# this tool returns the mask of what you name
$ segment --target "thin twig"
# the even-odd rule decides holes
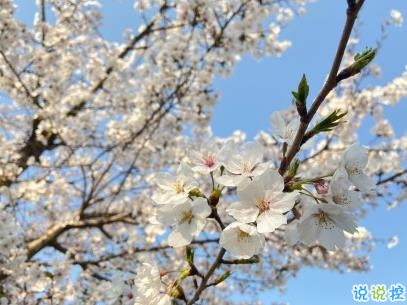
[[[361,8],[365,0],[359,0],[356,4],[348,7],[347,12],[347,18],[342,33],[341,37],[327,80],[317,96],[309,110],[307,115],[305,118],[301,118],[301,122],[293,142],[280,164],[279,172],[282,176],[286,172],[291,162],[301,147],[303,138],[311,121],[328,94],[336,87],[337,83],[336,79],[345,51],[349,39],[356,19]]]
[[[186,305],[191,305],[198,301],[202,292],[207,288],[207,284],[210,278],[218,267],[222,264],[222,260],[224,255],[225,255],[226,251],[223,247],[219,252],[215,260],[208,271],[207,272],[201,282],[198,288],[192,298],[188,301]]]

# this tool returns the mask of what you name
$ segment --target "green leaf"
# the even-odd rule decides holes
[[[353,76],[361,72],[361,70],[365,67],[375,58],[378,49],[368,48],[366,50],[361,53],[357,53],[354,57],[354,62],[349,66],[340,71],[340,72],[336,77],[336,83],[338,83],[343,80]]]
[[[299,96],[298,92],[293,91],[291,92],[296,101],[299,100]]]
[[[231,272],[229,271],[227,271],[223,273],[216,281],[217,285],[218,284],[226,280],[231,274]]]
[[[306,99],[307,99],[309,92],[309,88],[305,74],[303,74],[303,75],[300,82],[298,86],[298,91],[293,91],[291,92],[294,97],[297,110],[301,118],[305,118],[307,115]]]
[[[186,255],[187,261],[189,265],[193,265],[194,263],[194,249],[190,248],[192,247],[187,246],[186,249]]]
[[[299,165],[300,165],[300,162],[296,157],[291,163],[289,168],[288,171],[286,178],[289,179],[293,178],[297,173]]]
[[[344,122],[340,120],[347,114],[347,111],[343,112],[342,113],[340,109],[336,109],[338,110],[335,110],[325,118],[316,124],[312,129],[310,133],[313,136],[319,133],[331,131],[337,126],[342,123]]]
[[[354,61],[355,68],[360,70],[367,66],[375,57],[378,49],[368,48],[363,52],[361,53],[357,53],[354,57],[355,63]]]
[[[304,103],[305,103],[309,93],[309,86],[305,75],[304,73],[298,87],[298,93],[299,99],[298,97],[299,102]]]

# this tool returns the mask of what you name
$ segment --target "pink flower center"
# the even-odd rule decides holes
[[[328,185],[325,180],[322,179],[317,181],[314,184],[314,186],[318,194],[327,194],[328,192]]]
[[[207,155],[209,156],[205,156],[203,161],[204,165],[208,167],[209,168],[213,167],[215,164],[215,159],[213,155]]]

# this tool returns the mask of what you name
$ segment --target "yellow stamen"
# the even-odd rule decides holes
[[[188,210],[190,211],[186,211],[182,212],[182,216],[180,222],[179,220],[179,224],[187,223],[189,224],[191,223],[193,218],[194,218],[192,211]]]
[[[248,234],[248,233],[241,230],[239,230],[238,237],[238,241],[240,242],[244,242],[248,241],[248,240],[250,236],[250,234]]]
[[[183,182],[182,181],[178,181],[174,183],[173,186],[173,187],[176,192],[176,193],[180,194],[178,193],[183,193],[184,191],[184,186],[185,186]]]

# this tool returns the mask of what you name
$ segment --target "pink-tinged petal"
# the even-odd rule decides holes
[[[204,165],[198,165],[191,168],[194,170],[194,171],[205,175],[216,170],[220,167],[220,164],[216,163],[212,166]]]
[[[328,183],[323,179],[322,179],[315,182],[314,183],[315,191],[316,189],[317,193],[323,195],[328,193]]]

